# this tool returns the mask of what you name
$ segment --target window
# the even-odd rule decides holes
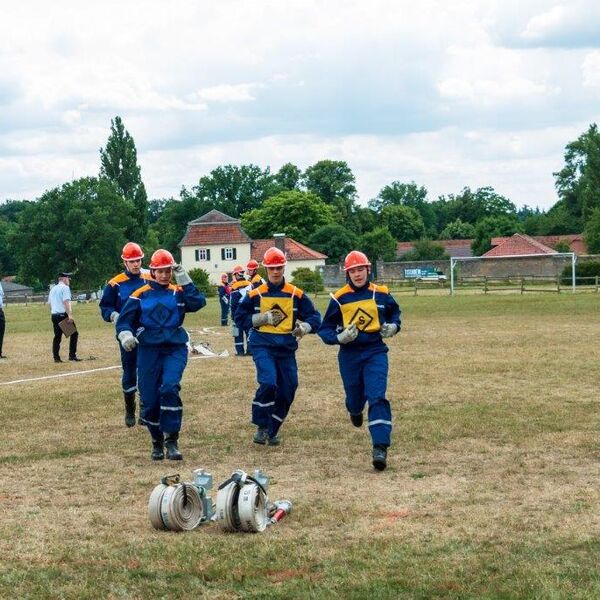
[[[232,247],[228,248],[222,248],[221,251],[221,256],[222,260],[235,260],[236,258],[236,248],[230,248]]]
[[[209,249],[203,248],[205,249],[196,249],[195,252],[195,259],[197,262],[202,261],[209,261],[210,259],[210,249]]]

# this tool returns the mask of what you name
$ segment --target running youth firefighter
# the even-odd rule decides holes
[[[187,344],[189,337],[182,325],[187,312],[195,312],[206,305],[205,296],[197,290],[188,274],[181,265],[176,265],[172,253],[160,248],[152,255],[149,267],[152,279],[143,286],[134,291],[123,307],[116,324],[117,337],[124,349],[131,353],[138,344],[138,380],[141,404],[140,422],[147,426],[152,439],[152,460],[164,460],[164,445],[168,460],[179,460],[183,458],[178,446],[179,433],[181,428],[183,407],[180,396],[181,380],[188,358]],[[178,285],[170,284],[173,274]]]
[[[102,318],[107,322],[115,323],[122,308],[131,294],[137,289],[146,284],[151,277],[148,273],[142,271],[142,261],[144,254],[140,246],[133,242],[129,242],[123,247],[121,257],[125,267],[124,271],[109,280],[102,293],[100,308]],[[119,345],[123,371],[121,379],[125,406],[125,423],[127,427],[133,427],[136,420],[135,416],[136,406],[135,396],[137,388],[137,349],[127,352]]]
[[[251,284],[253,289],[254,289],[265,283],[264,279],[258,274],[259,264],[256,260],[252,259],[246,264],[246,269],[247,277]]]
[[[232,335],[234,339],[234,344],[236,356],[242,356],[251,354],[248,342],[248,336],[250,327],[244,329],[238,326],[235,320],[235,313],[239,305],[248,292],[251,288],[250,282],[244,278],[244,270],[241,265],[237,265],[232,269],[233,279],[231,286],[230,302],[232,322]],[[244,337],[246,342],[244,345]]]
[[[276,446],[280,443],[278,432],[291,407],[298,384],[298,377],[295,353],[298,347],[298,340],[308,333],[313,333],[320,327],[321,317],[310,299],[298,288],[285,282],[284,269],[287,261],[282,251],[272,246],[266,251],[262,264],[267,269],[268,282],[248,292],[235,313],[235,321],[240,329],[250,328],[249,343],[257,372],[258,387],[252,406],[251,422],[257,427],[253,440],[256,444]]]
[[[217,287],[218,291],[220,307],[221,307],[221,326],[227,326],[228,322],[228,315],[230,306],[230,297],[231,289],[229,285],[228,276],[226,273],[223,273],[220,278],[220,282]]]
[[[345,257],[344,266],[348,284],[333,294],[318,334],[326,344],[340,344],[338,359],[340,372],[346,396],[345,404],[354,427],[362,427],[364,406],[368,402],[368,425],[373,445],[373,467],[378,470],[385,470],[387,463],[387,450],[391,442],[392,418],[390,403],[386,398],[388,367],[388,347],[381,339],[391,337],[400,331],[400,308],[386,287],[369,282],[371,265],[366,255],[358,251],[352,251]]]

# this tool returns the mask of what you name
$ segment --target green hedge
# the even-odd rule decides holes
[[[215,296],[216,292],[216,286],[210,283],[209,278],[208,272],[200,268],[189,270],[188,274],[200,292],[201,291],[207,297]]]
[[[600,276],[600,262],[592,261],[583,261],[576,263],[575,271],[576,275],[576,285],[590,285],[594,284],[594,281],[589,279],[583,279],[586,278]],[[562,284],[566,285],[570,285],[572,281],[572,267],[569,263],[563,270],[561,277]]]

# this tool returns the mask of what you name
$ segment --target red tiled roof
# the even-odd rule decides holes
[[[236,244],[239,243],[250,243],[250,238],[242,229],[239,221],[235,220],[231,222],[212,223],[200,222],[196,221],[191,221],[186,232],[179,246],[223,244],[228,243]]]
[[[533,238],[524,234],[515,233],[513,236],[507,238],[501,243],[482,255],[486,257],[501,256],[547,254],[556,254],[556,251]]]
[[[313,260],[326,259],[327,256],[308,247],[298,242],[291,238],[285,237],[285,254],[289,260]],[[272,237],[271,239],[260,239],[252,241],[251,252],[251,258],[256,260],[261,261],[267,249],[276,245],[275,241]]]
[[[239,222],[239,220],[234,218],[219,211],[214,208],[207,213],[196,219],[190,222],[188,225],[203,223],[212,223],[235,222]]]
[[[530,236],[535,240],[547,246],[552,248],[560,242],[568,242],[571,251],[577,254],[587,254],[587,246],[583,238],[583,234],[567,234],[565,235],[537,236]],[[510,238],[506,237],[496,237],[491,240],[492,246],[497,246]]]

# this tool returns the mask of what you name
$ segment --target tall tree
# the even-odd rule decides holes
[[[345,227],[339,224],[333,223],[319,228],[311,235],[308,245],[313,249],[327,255],[327,264],[336,264],[340,262],[348,252],[354,249],[358,246],[358,239],[356,235]]]
[[[420,213],[415,209],[408,206],[398,205],[390,205],[384,207],[381,212],[381,222],[387,227],[394,238],[399,241],[410,241],[419,239],[425,234],[425,227]]]
[[[355,205],[356,196],[355,177],[345,161],[322,160],[307,168],[303,175],[303,182],[307,190],[317,195],[328,205],[334,207],[338,212],[343,223],[349,218]]]
[[[37,202],[29,204],[20,214],[16,231],[9,237],[18,259],[20,277],[26,282],[38,280],[47,285],[60,271],[74,270],[74,285],[90,289],[100,285],[120,266],[120,252],[126,240],[125,232],[132,226],[132,203],[123,197],[112,182],[105,178],[98,179],[89,177],[77,180],[45,192]]]
[[[317,196],[309,192],[287,191],[266,200],[262,206],[244,214],[241,220],[242,226],[248,235],[253,238],[269,238],[275,233],[284,233],[298,241],[307,244],[312,234],[320,227],[334,222],[333,209],[327,205]]]
[[[285,163],[274,176],[275,183],[279,189],[277,191],[286,191],[299,190],[300,188],[302,174],[300,169],[295,165],[291,163]]]
[[[439,237],[440,240],[457,239],[467,239],[474,238],[475,234],[475,228],[472,224],[463,222],[460,218],[447,224],[440,234]]]
[[[582,224],[590,218],[592,212],[600,206],[600,133],[597,126],[594,122],[586,132],[580,135],[578,139],[568,144],[564,154],[565,166],[558,172],[554,173],[555,179],[555,184],[560,200],[565,206],[568,212],[575,217],[581,219]]]
[[[194,196],[199,200],[210,203],[213,207],[228,215],[236,218],[249,211],[260,207],[265,200],[276,193],[277,187],[268,167],[264,170],[253,164],[239,166],[233,165],[220,166],[211,171],[210,175],[201,177],[197,185],[189,192],[184,188],[181,195]]]
[[[587,247],[588,253],[593,254],[600,254],[600,207],[592,211],[590,216],[586,224],[584,232],[584,237]]]
[[[376,261],[380,259],[386,261],[394,261],[396,257],[396,241],[386,227],[379,227],[362,235],[359,240],[359,246],[360,250],[366,253],[372,264],[376,273]]]
[[[118,191],[125,198],[131,201],[134,208],[134,223],[131,229],[126,232],[127,237],[140,243],[144,241],[148,227],[148,205],[146,189],[141,178],[141,171],[137,161],[137,151],[133,138],[125,128],[120,116],[116,116],[111,122],[111,132],[107,141],[106,148],[100,148],[101,163],[100,176],[105,177],[114,182]]]
[[[474,255],[479,256],[491,249],[491,238],[501,236],[509,236],[521,231],[521,226],[515,215],[500,215],[482,218],[475,226],[475,238],[471,245]]]

